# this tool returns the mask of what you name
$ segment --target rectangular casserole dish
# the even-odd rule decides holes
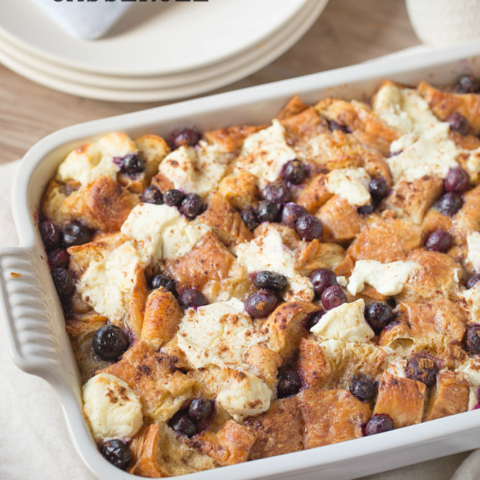
[[[305,102],[314,103],[326,96],[349,99],[369,98],[383,78],[411,84],[424,80],[436,84],[453,83],[461,73],[472,73],[480,77],[480,41],[467,45],[374,62],[228,93],[71,127],[50,135],[32,148],[25,156],[16,175],[12,197],[13,213],[20,240],[20,247],[0,250],[0,294],[2,315],[6,323],[11,353],[17,366],[25,372],[37,375],[46,380],[55,390],[63,409],[71,438],[80,456],[99,479],[114,480],[137,478],[113,467],[100,455],[82,415],[80,380],[76,364],[64,326],[64,318],[46,261],[46,255],[36,227],[39,205],[45,186],[66,154],[78,145],[111,131],[124,131],[133,136],[150,133],[166,136],[172,130],[180,127],[195,126],[205,130],[236,124],[262,124],[274,117],[291,97],[298,93]],[[262,478],[281,478],[312,479],[321,476],[330,480],[346,480],[480,447],[480,411],[472,411],[370,437],[190,475],[191,480],[223,480],[227,474],[231,480],[250,480]]]

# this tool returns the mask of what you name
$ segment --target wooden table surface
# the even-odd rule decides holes
[[[273,63],[256,73],[219,91],[226,91],[294,77],[354,64],[419,44],[410,24],[404,2],[400,0],[331,0],[325,10],[311,29],[296,45]],[[113,103],[82,98],[54,91],[34,83],[0,65],[0,163],[5,163],[21,157],[33,144],[46,135],[69,125],[157,106],[163,103]]]

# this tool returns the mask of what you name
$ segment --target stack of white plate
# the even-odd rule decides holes
[[[171,100],[200,94],[224,86],[247,76],[269,64],[296,43],[314,23],[329,0],[213,0],[198,2],[144,2],[135,4],[105,38],[94,41],[81,40],[69,35],[33,3],[16,0],[0,0],[0,61],[9,68],[38,83],[70,94],[111,101],[134,102]]]

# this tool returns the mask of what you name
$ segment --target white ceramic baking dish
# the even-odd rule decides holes
[[[15,179],[12,199],[13,211],[21,247],[0,250],[0,291],[2,315],[7,325],[11,353],[17,366],[24,371],[44,378],[55,389],[63,409],[70,434],[77,451],[91,470],[102,480],[120,480],[134,477],[111,466],[99,453],[81,414],[80,379],[64,325],[61,309],[46,262],[46,257],[36,226],[39,202],[45,186],[66,154],[77,145],[110,131],[125,131],[134,136],[144,133],[168,134],[172,129],[192,124],[205,130],[235,124],[264,124],[276,115],[290,97],[299,93],[305,102],[314,103],[328,95],[346,98],[361,98],[370,96],[381,80],[387,78],[411,84],[424,80],[436,83],[452,83],[460,73],[470,72],[480,76],[480,42],[464,46],[390,59],[228,93],[71,127],[50,135],[32,148],[23,159]],[[480,447],[480,412],[478,410],[382,434],[310,450],[195,474],[186,476],[192,480],[250,480],[262,478],[280,478],[346,480]]]

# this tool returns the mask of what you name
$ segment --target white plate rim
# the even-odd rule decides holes
[[[198,95],[211,91],[237,81],[266,66],[293,46],[312,26],[327,4],[328,0],[314,0],[311,8],[289,25],[289,29],[285,29],[282,33],[283,40],[279,40],[276,46],[262,55],[255,61],[250,62],[246,67],[232,70],[221,76],[217,76],[204,82],[197,82],[177,88],[168,89],[146,90],[140,92],[120,90],[112,90],[89,87],[80,84],[68,83],[52,76],[36,71],[30,67],[17,61],[0,49],[0,61],[19,74],[37,83],[72,95],[115,102],[145,102],[166,101]]]
[[[82,71],[101,74],[121,76],[133,76],[131,67],[117,67],[114,69],[110,69],[99,66],[94,66],[90,65],[64,57],[57,56],[47,51],[41,49],[36,45],[29,43],[13,34],[0,24],[0,32],[12,43],[19,46],[25,50],[30,51],[37,56],[58,64]],[[190,68],[201,68],[209,66],[215,63],[227,60],[233,55],[239,54],[262,43],[270,34],[278,32],[288,25],[290,18],[286,18],[272,29],[248,45],[218,57],[216,59],[190,66]],[[161,68],[144,71],[138,70],[133,75],[162,75],[176,73],[181,73],[189,68],[184,67],[182,68]],[[309,0],[295,0],[299,2],[295,12],[301,12]]]

